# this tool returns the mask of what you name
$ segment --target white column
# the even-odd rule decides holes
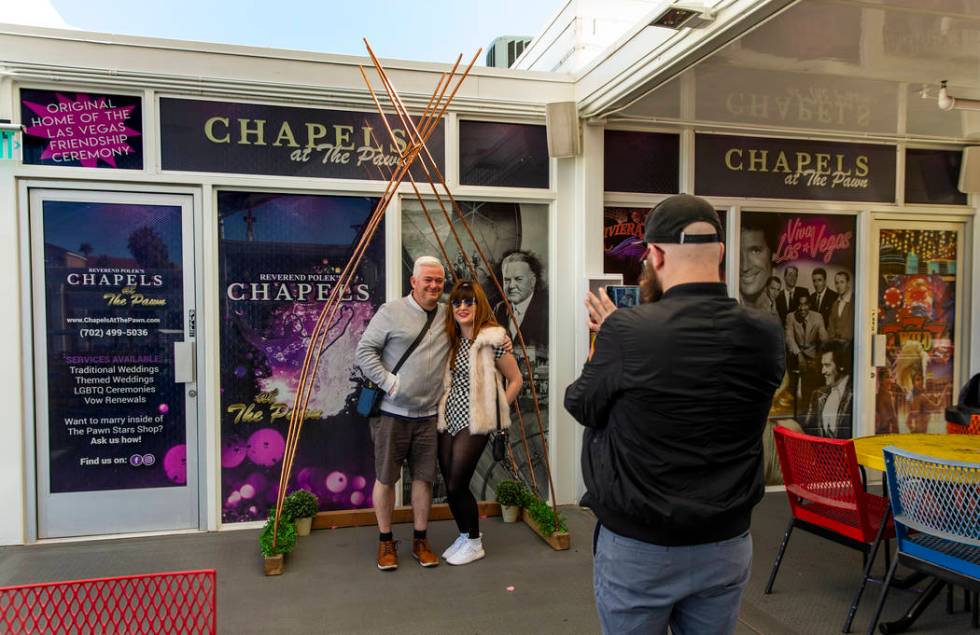
[[[558,160],[557,180],[558,186],[556,223],[555,278],[558,292],[554,306],[556,315],[552,358],[555,364],[554,383],[550,392],[549,407],[554,411],[551,455],[558,504],[575,503],[584,492],[580,466],[582,428],[563,408],[565,390],[578,376],[588,354],[588,338],[584,302],[587,274],[602,273],[603,183],[603,152],[604,126],[584,124],[582,152],[580,157]]]
[[[3,300],[4,310],[0,312],[0,360],[0,403],[4,404],[4,416],[0,418],[0,510],[0,545],[21,544],[25,539],[26,505],[25,492],[24,431],[34,428],[24,418],[22,371],[25,367],[23,361],[32,352],[23,348],[20,277],[22,269],[20,259],[29,257],[28,245],[19,246],[19,231],[16,181],[13,175],[14,160],[0,160],[0,273],[0,296]],[[6,77],[0,80],[0,117],[13,119],[9,105],[13,103],[12,84]]]

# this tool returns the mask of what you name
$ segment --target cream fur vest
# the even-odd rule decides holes
[[[509,409],[500,374],[496,370],[494,355],[494,347],[503,345],[506,338],[506,332],[501,326],[482,328],[469,349],[469,376],[470,384],[469,407],[470,421],[469,428],[470,434],[486,434],[496,430],[498,411],[501,428],[507,429],[510,425]],[[444,378],[444,393],[439,403],[437,429],[442,432],[447,426],[445,415],[451,382],[450,364],[447,363]]]

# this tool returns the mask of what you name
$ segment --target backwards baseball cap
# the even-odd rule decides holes
[[[702,198],[687,194],[679,194],[666,199],[660,203],[648,214],[645,225],[644,242],[649,243],[663,243],[686,244],[721,242],[723,233],[719,217],[712,205]],[[715,234],[685,234],[685,230],[690,224],[704,222],[715,228]]]

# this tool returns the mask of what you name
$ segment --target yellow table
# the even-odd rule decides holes
[[[938,434],[884,434],[857,438],[853,439],[858,463],[866,467],[884,472],[885,466],[882,450],[887,446],[894,446],[907,451],[947,460],[980,463],[980,435]]]

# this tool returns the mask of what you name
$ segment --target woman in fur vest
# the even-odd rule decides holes
[[[454,286],[449,298],[451,311],[447,312],[446,327],[450,342],[450,354],[444,378],[444,394],[439,404],[438,417],[438,460],[447,489],[449,505],[461,534],[442,555],[450,565],[468,564],[485,556],[479,526],[478,505],[468,486],[492,431],[510,426],[509,406],[517,396],[522,386],[522,378],[513,354],[505,351],[506,332],[496,321],[485,294],[479,284],[471,281],[461,281]]]

